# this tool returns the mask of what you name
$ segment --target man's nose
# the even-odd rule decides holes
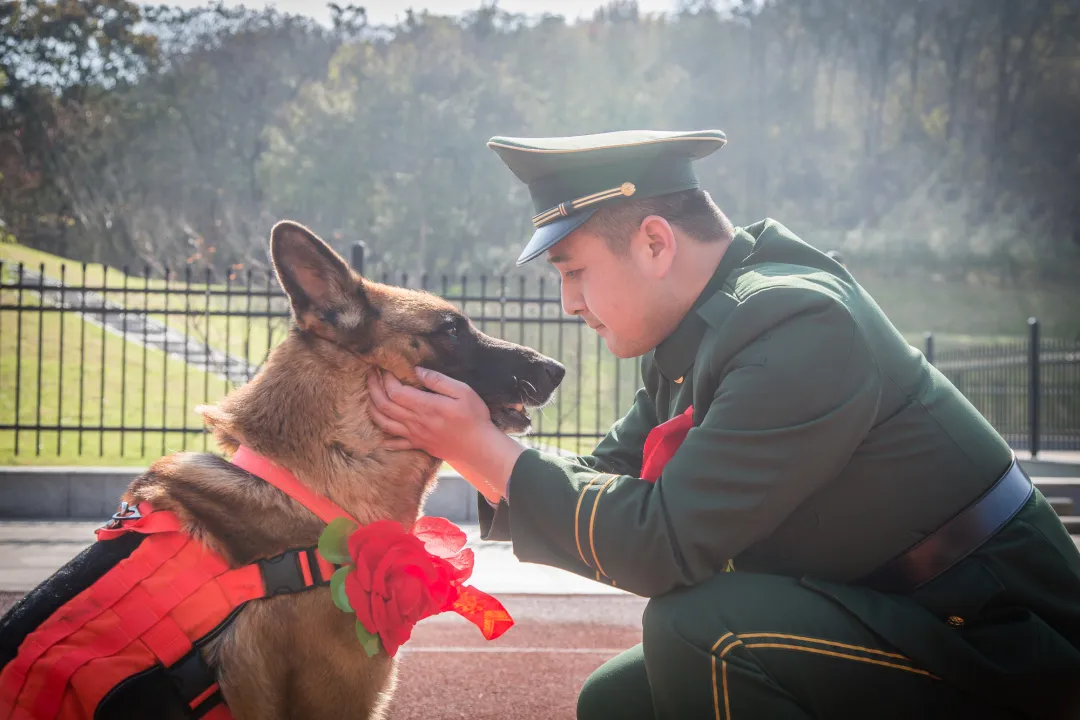
[[[569,315],[576,316],[581,314],[586,309],[581,294],[568,287],[564,282],[561,287],[561,293],[562,305],[565,313]]]

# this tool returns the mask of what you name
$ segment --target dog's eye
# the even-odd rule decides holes
[[[459,317],[452,316],[447,318],[441,323],[435,326],[430,332],[430,336],[434,338],[439,337],[443,337],[452,339],[456,341],[467,332],[468,322]]]
[[[451,338],[457,339],[459,335],[461,322],[457,318],[446,322],[438,328],[435,332]]]

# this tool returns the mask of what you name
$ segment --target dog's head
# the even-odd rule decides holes
[[[291,303],[293,317],[300,333],[333,343],[408,382],[414,381],[416,366],[433,369],[469,385],[488,404],[494,424],[507,433],[523,433],[530,428],[529,409],[548,403],[566,373],[563,365],[527,347],[494,338],[479,331],[464,314],[448,302],[431,293],[385,285],[371,281],[354,272],[334,250],[306,227],[284,220],[271,231],[271,256],[277,277]]]

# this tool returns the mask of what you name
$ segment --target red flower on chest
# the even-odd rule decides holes
[[[478,627],[487,639],[495,639],[515,623],[498,600],[464,583],[471,577],[474,564],[474,551],[466,547],[467,537],[461,529],[444,518],[422,516],[409,530],[396,521],[382,520],[361,526],[347,519],[339,519],[329,524],[320,540],[319,552],[325,559],[342,565],[331,580],[331,593],[336,605],[343,611],[355,613],[357,620],[357,636],[371,656],[381,647],[392,657],[410,638],[414,626],[423,619],[445,612],[455,612]]]
[[[654,483],[661,475],[664,467],[684,441],[690,429],[694,426],[693,419],[693,405],[681,414],[655,427],[648,435],[644,445],[641,478]]]
[[[457,597],[459,580],[468,577],[472,567],[471,550],[455,566],[453,557],[440,557],[429,552],[420,538],[404,530],[400,524],[389,521],[380,521],[357,529],[348,539],[348,549],[356,569],[345,578],[345,591],[358,618],[369,632],[380,634],[384,645],[391,655],[410,638],[412,627],[421,620],[448,609]]]

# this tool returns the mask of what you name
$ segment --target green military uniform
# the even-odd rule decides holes
[[[557,567],[651,598],[643,619],[643,644],[603,665],[587,682],[579,701],[580,717],[746,718],[831,717],[1080,717],[1080,553],[1043,495],[1031,487],[981,539],[952,520],[1007,476],[1019,479],[1010,448],[952,384],[905,341],[847,270],[773,220],[738,229],[714,275],[675,331],[642,360],[642,386],[632,407],[588,457],[564,458],[526,449],[509,478],[508,498],[495,508],[479,499],[482,538],[511,541],[518,559]],[[680,179],[705,142],[723,145],[722,133],[640,134],[542,141],[495,139],[491,143],[520,178],[537,186],[538,233],[520,262],[534,258],[584,222],[573,213],[572,200],[634,184],[635,193],[608,196],[612,202],[636,195],[644,172]],[[910,587],[876,587],[875,572],[951,521],[952,547],[974,542],[937,573]],[[640,478],[644,441],[652,429],[693,406],[693,426],[655,484]],[[584,185],[567,179],[556,231],[541,232],[559,182],[559,142],[569,162],[568,178],[581,178],[583,167],[601,166]]]

